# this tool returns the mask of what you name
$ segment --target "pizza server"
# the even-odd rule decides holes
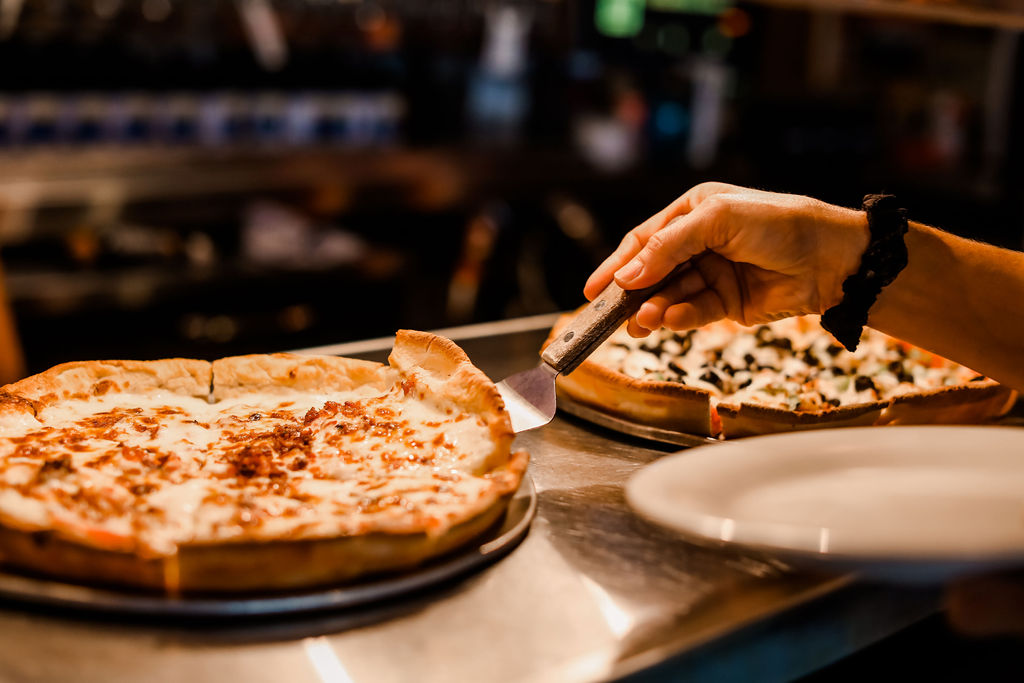
[[[511,375],[497,384],[511,419],[513,431],[517,433],[543,426],[553,419],[556,409],[555,380],[558,375],[570,373],[608,338],[622,323],[639,310],[642,304],[688,268],[690,264],[686,263],[679,266],[660,282],[648,288],[626,291],[613,281],[592,301],[579,312],[568,325],[541,353],[541,363],[535,368]]]

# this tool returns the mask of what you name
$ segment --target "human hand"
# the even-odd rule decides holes
[[[694,187],[625,236],[618,248],[596,269],[587,282],[583,293],[592,300],[614,279],[624,289],[638,289],[656,284],[677,265],[689,260],[691,268],[642,305],[627,325],[632,336],[643,336],[663,325],[676,330],[694,328],[725,317],[749,326],[795,315],[821,313],[842,299],[842,282],[857,269],[869,238],[865,214],[802,196],[766,192],[719,183],[704,183]]]

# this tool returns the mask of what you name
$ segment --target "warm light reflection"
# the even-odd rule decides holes
[[[303,646],[309,659],[320,679],[324,683],[354,683],[352,679],[340,661],[334,649],[324,636],[312,637],[303,639]]]
[[[635,621],[633,617],[615,603],[614,599],[596,582],[586,576],[581,576],[583,584],[595,599],[598,608],[615,637],[622,638],[633,628]]]
[[[821,528],[819,536],[819,552],[824,553],[829,553],[830,534],[830,530],[827,528]]]

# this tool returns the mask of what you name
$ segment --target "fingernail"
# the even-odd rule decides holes
[[[642,270],[643,264],[640,260],[634,259],[615,273],[615,279],[623,283],[627,283],[627,284],[638,276]]]

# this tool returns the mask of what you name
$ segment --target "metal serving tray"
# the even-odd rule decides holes
[[[557,401],[558,410],[600,426],[620,433],[652,441],[686,447],[720,444],[722,441],[713,437],[698,435],[635,423],[606,413],[576,401],[562,392],[558,392]]]

